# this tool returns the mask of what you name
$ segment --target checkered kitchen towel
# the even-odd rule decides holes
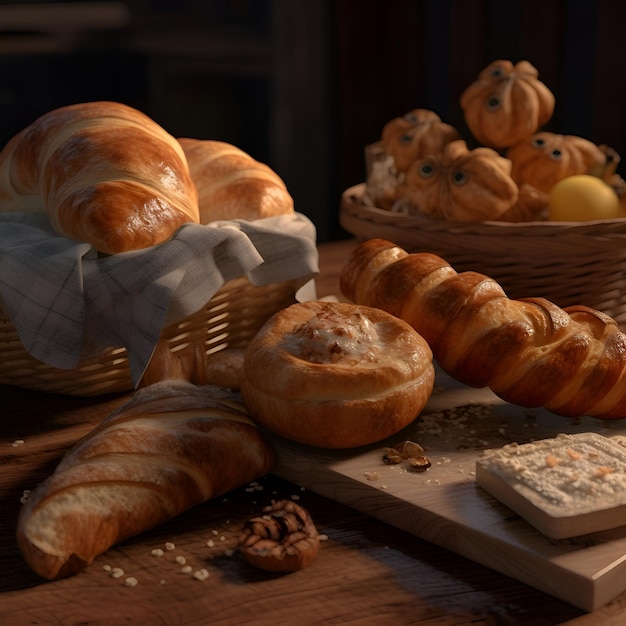
[[[95,356],[107,348],[124,346],[127,350],[133,383],[137,384],[151,356],[162,328],[198,311],[227,281],[245,275],[253,284],[260,285],[295,279],[306,283],[318,270],[315,227],[307,218],[299,213],[249,222],[234,220],[205,225],[189,224],[181,227],[170,241],[151,248],[100,258],[88,244],[73,241],[55,234],[45,216],[19,213],[0,213],[0,305],[13,322],[25,349],[35,358],[57,368],[75,369],[83,358]]]

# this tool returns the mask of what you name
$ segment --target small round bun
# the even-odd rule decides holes
[[[291,305],[270,318],[249,345],[245,353],[241,391],[246,405],[257,422],[271,432],[300,443],[326,448],[350,448],[375,443],[395,434],[416,418],[430,397],[434,383],[432,353],[426,341],[408,324],[380,309],[342,302],[311,301]]]

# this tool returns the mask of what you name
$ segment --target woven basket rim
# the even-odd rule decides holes
[[[513,222],[495,221],[455,222],[444,220],[437,220],[424,216],[412,216],[366,205],[362,201],[367,184],[361,183],[347,188],[341,195],[341,209],[351,213],[361,220],[396,226],[403,229],[415,229],[428,232],[444,231],[451,233],[501,237],[506,235],[521,236],[553,236],[563,237],[572,236],[609,238],[614,235],[626,237],[626,218],[607,219],[581,222],[543,221]]]

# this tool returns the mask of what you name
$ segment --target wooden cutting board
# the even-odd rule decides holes
[[[626,435],[626,421],[605,421],[589,418],[573,420],[553,415],[543,410],[530,410],[505,403],[488,390],[463,387],[438,370],[435,392],[419,419],[393,438],[376,445],[347,451],[316,449],[274,437],[278,453],[278,464],[274,473],[311,490],[550,594],[586,611],[602,606],[626,589],[626,526],[609,531],[566,540],[550,540],[478,486],[475,480],[475,463],[485,449],[496,448],[514,441],[521,443],[554,436],[562,432],[596,432],[607,436]],[[432,465],[424,472],[411,471],[405,464],[388,465],[383,462],[383,448],[405,440],[416,441],[424,447]]]

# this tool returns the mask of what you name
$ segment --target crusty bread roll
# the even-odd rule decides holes
[[[440,366],[460,382],[477,387],[489,387],[504,400],[526,407],[543,407],[556,414],[567,416],[589,415],[601,418],[626,418],[626,336],[609,315],[581,305],[563,309],[543,298],[509,299],[497,281],[476,272],[457,273],[444,259],[429,253],[408,253],[391,242],[373,238],[359,245],[345,263],[340,276],[340,290],[349,300],[366,306],[379,307],[412,325],[427,340]]]
[[[416,418],[431,395],[434,381],[434,371],[431,352],[425,341],[409,325],[378,309],[337,302],[311,301],[292,305],[275,314],[261,329],[246,349],[241,389],[244,401],[254,418],[270,431],[297,442],[327,448],[348,448],[374,443],[396,433]]]
[[[294,203],[283,180],[267,165],[256,160],[239,148],[226,142],[185,138],[178,138],[188,160],[192,178],[198,190],[201,223],[205,224],[219,220],[241,219],[250,221],[273,216],[293,213]]]
[[[0,154],[0,211],[47,213],[53,228],[60,234],[75,240],[89,243],[100,252],[110,254],[145,248],[168,240],[183,223],[199,221],[197,193],[189,172],[184,153],[178,142],[159,125],[141,112],[123,104],[112,102],[87,102],[63,107],[46,113],[11,139]]]
[[[110,416],[68,452],[52,475],[35,489],[27,500],[18,518],[17,539],[25,559],[35,572],[49,580],[77,573],[113,545],[164,522],[194,506],[233,489],[267,473],[273,461],[273,449],[235,396],[227,390],[210,386],[197,386],[181,381],[159,383],[139,390],[133,398]]]

